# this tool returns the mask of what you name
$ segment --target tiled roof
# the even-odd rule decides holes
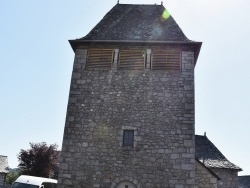
[[[222,168],[231,169],[235,170],[242,171],[242,169],[229,161],[217,148],[206,136],[195,135],[196,153],[196,158],[209,168]]]
[[[250,188],[250,175],[248,176],[238,176],[238,188]]]
[[[103,18],[85,37],[78,39],[79,40],[103,40],[138,41],[158,41],[181,42],[192,42],[187,38],[173,18],[168,12],[163,5],[145,5],[123,4],[116,4]]]
[[[9,173],[8,166],[8,160],[7,156],[4,156],[0,155],[0,173]]]

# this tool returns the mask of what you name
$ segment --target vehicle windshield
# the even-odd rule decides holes
[[[15,182],[12,186],[11,188],[39,188],[39,186],[35,185],[27,184],[23,183]]]

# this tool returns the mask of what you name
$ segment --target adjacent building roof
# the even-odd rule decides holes
[[[8,164],[8,160],[7,156],[4,156],[0,155],[0,173],[9,173]]]
[[[184,34],[181,29],[163,5],[146,5],[124,4],[116,4],[103,18],[85,37],[78,39],[81,40],[120,40],[124,41],[128,40],[137,41],[152,41],[191,42]]]
[[[250,188],[250,175],[246,176],[238,176],[238,188]]]
[[[242,169],[229,161],[206,136],[195,135],[196,153],[196,158],[206,166],[209,168],[222,168],[235,170],[240,171],[242,171]]]

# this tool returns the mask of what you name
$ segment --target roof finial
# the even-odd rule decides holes
[[[204,132],[204,136],[206,137],[206,132]]]
[[[163,5],[163,1],[161,1],[161,5]]]
[[[119,0],[117,2],[117,4],[119,4]]]

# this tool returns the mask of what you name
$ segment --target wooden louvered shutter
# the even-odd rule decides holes
[[[141,70],[145,68],[145,51],[143,50],[136,50],[133,49],[129,50],[120,50],[119,57],[119,61],[118,68],[121,69],[137,70]]]
[[[86,67],[88,68],[86,69],[102,69],[106,70],[111,69],[111,67],[113,59],[113,54],[114,50],[112,49],[88,49],[88,54]]]
[[[153,50],[151,62],[151,69],[154,70],[181,70],[181,59],[180,50]]]

